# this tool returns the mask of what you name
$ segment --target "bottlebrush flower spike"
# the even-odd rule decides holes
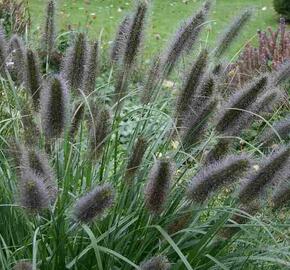
[[[193,100],[196,94],[197,89],[202,78],[207,64],[208,54],[207,50],[203,50],[199,55],[191,70],[186,79],[185,84],[182,89],[180,94],[178,97],[176,107],[176,118],[177,122],[176,125],[178,129],[182,126],[183,122],[188,115],[190,111],[192,103]]]
[[[97,76],[99,67],[99,46],[98,42],[94,42],[91,46],[89,56],[87,60],[87,65],[86,63],[85,69],[82,88],[83,92],[87,94],[91,94],[95,89]]]
[[[210,3],[212,1],[207,1],[201,10],[191,18],[182,25],[175,34],[169,47],[165,53],[162,58],[162,62],[166,71],[167,75],[171,72],[176,64],[180,58],[185,52],[189,52],[197,41],[198,37],[202,30],[209,11]]]
[[[67,125],[69,108],[69,102],[68,91],[66,85],[63,80],[60,76],[55,76],[49,79],[42,92],[41,99],[41,114],[42,126],[45,136],[49,138],[55,138],[60,137],[62,133]]]
[[[275,210],[275,211],[282,208],[282,207],[287,206],[290,200],[290,187],[289,182],[286,182],[287,183],[282,183],[280,187],[275,191],[273,196],[272,198],[273,210]],[[288,172],[288,177],[287,181],[288,181],[289,177],[289,173]]]
[[[275,184],[284,180],[288,180],[284,178],[289,175],[285,173],[285,166],[288,166],[289,162],[290,152],[290,147],[282,147],[274,153],[269,156],[264,160],[262,162],[259,166],[259,170],[255,173],[251,174],[244,182],[239,193],[239,200],[244,204],[248,204],[254,200],[258,198],[265,189],[265,188],[271,184]]]
[[[208,125],[208,120],[209,118],[215,110],[216,109],[217,101],[216,99],[212,99],[205,103],[204,108],[202,108],[200,113],[195,116],[193,112],[192,115],[188,116],[188,119],[185,121],[182,133],[182,142],[183,146],[185,149],[185,151],[189,151],[194,143],[198,142],[204,134]]]
[[[127,43],[129,29],[132,22],[131,14],[127,14],[124,18],[122,22],[120,23],[119,28],[117,32],[111,49],[111,53],[110,57],[112,62],[114,63],[118,63],[123,59],[125,48],[125,46]]]
[[[28,170],[24,170],[23,169],[21,178],[19,182],[20,200],[20,205],[32,213],[39,213],[44,209],[48,208],[50,204],[50,200],[48,192],[46,187],[42,178],[37,176],[37,175]]]
[[[44,29],[42,36],[42,49],[46,52],[48,56],[50,55],[54,48],[55,36],[55,4],[54,0],[48,0],[46,11],[46,16],[45,20]]]
[[[232,136],[239,136],[241,133],[243,131],[251,126],[255,119],[259,119],[260,118],[256,115],[263,115],[263,114],[272,112],[275,108],[275,104],[276,105],[281,102],[282,98],[282,94],[280,90],[278,89],[273,89],[266,91],[265,92],[261,97],[260,97],[250,106],[246,109],[248,110],[242,113],[232,121],[231,125],[228,126],[226,133]]]
[[[145,203],[150,212],[154,214],[159,214],[162,210],[168,194],[171,183],[173,172],[173,165],[171,161],[167,159],[157,160],[153,166],[149,174],[148,178],[148,182],[145,191]]]
[[[124,59],[123,57],[124,64],[124,68],[127,69],[131,69],[131,68],[134,63],[142,42],[144,33],[144,27],[146,19],[146,15],[148,10],[148,2],[145,0],[138,0],[136,10],[131,19],[130,22],[127,41],[124,51]]]
[[[132,154],[127,165],[126,172],[126,176],[125,176],[127,184],[131,184],[131,183],[136,172],[141,164],[142,160],[148,145],[147,141],[142,137],[138,137],[137,141],[134,146]]]
[[[18,262],[13,268],[13,270],[33,270],[33,267],[31,263],[30,262],[20,261],[22,262]]]
[[[87,60],[87,42],[85,34],[79,32],[76,37],[75,41],[68,49],[62,65],[62,76],[66,82],[68,86],[69,90],[73,90],[78,91],[78,89],[81,89],[83,81],[85,65]]]
[[[255,102],[260,94],[265,90],[268,85],[268,80],[267,76],[262,76],[252,83],[248,85],[243,89],[233,94],[228,101],[221,105],[221,108],[218,114],[216,122],[216,130],[220,133],[227,134],[227,133],[231,127],[232,123],[245,112],[240,110],[247,110],[251,104]]]
[[[77,104],[76,108],[73,114],[73,117],[70,129],[70,135],[72,139],[76,134],[78,130],[84,115],[85,108],[84,104]]]
[[[214,79],[212,75],[207,75],[200,84],[197,90],[193,101],[191,105],[192,110],[196,111],[195,112],[195,114],[199,113],[204,107],[204,103],[205,104],[211,99],[215,92],[215,83]]]
[[[37,110],[39,108],[39,104],[41,89],[41,82],[40,71],[37,58],[35,54],[32,50],[28,49],[26,55],[26,64],[25,73],[26,71],[25,78],[25,86],[30,93],[33,101],[34,107]]]
[[[165,256],[155,256],[157,257],[152,257],[152,258],[140,264],[140,270],[169,270],[170,268],[170,264],[168,260]]]
[[[86,223],[93,221],[94,218],[100,219],[108,208],[112,206],[114,199],[114,190],[110,184],[103,184],[105,185],[98,186],[78,200],[74,208],[74,216],[76,221]]]
[[[100,156],[102,152],[102,150],[105,144],[106,137],[109,135],[111,127],[111,116],[110,111],[106,108],[102,108],[100,109],[96,109],[95,112],[95,118],[94,118],[90,128],[90,150],[92,153],[92,158],[97,160]]]
[[[13,68],[9,69],[11,74],[15,74],[15,81],[19,84],[23,83],[23,82],[25,78],[24,68],[25,64],[25,51],[23,42],[19,36],[15,34],[11,37],[11,38],[9,42],[8,49],[9,55],[12,63],[12,67]]]
[[[220,138],[217,143],[208,153],[204,162],[206,164],[210,164],[222,159],[223,158],[224,158],[229,151],[230,150],[231,142],[232,144],[231,139],[227,138]]]
[[[24,172],[28,170],[32,173],[33,173],[42,180],[45,186],[51,203],[53,203],[56,199],[58,189],[54,174],[49,162],[47,155],[39,150],[26,148],[23,148],[22,155],[21,163],[21,168]]]
[[[215,51],[215,55],[216,57],[220,57],[224,54],[236,37],[237,37],[241,30],[251,17],[252,13],[250,10],[245,10],[236,18],[224,33],[218,43],[217,47]]]
[[[288,117],[279,121],[275,122],[274,123],[272,127],[270,127],[266,128],[262,134],[260,139],[260,143],[263,143],[264,146],[268,146],[276,141],[279,141],[279,138],[284,140],[288,138],[290,134],[290,116],[288,116]]]
[[[187,194],[189,199],[193,201],[198,203],[202,203],[209,198],[212,193],[216,191],[223,186],[232,184],[232,183],[236,182],[247,173],[251,165],[251,161],[249,157],[244,155],[230,155],[220,161],[213,163],[203,167],[191,181],[188,187]]]
[[[7,51],[8,50],[6,38],[4,31],[4,30],[1,25],[0,28],[0,72],[1,76],[5,78],[6,76],[6,69]]]

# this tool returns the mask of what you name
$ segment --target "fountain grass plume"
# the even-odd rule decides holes
[[[209,119],[215,110],[217,105],[217,101],[214,97],[213,99],[208,101],[209,102],[205,102],[204,106],[201,110],[198,115],[194,115],[194,113],[192,113],[184,123],[184,125],[182,129],[182,144],[185,150],[185,151],[189,151],[193,145],[199,141],[205,133],[208,126]]]
[[[87,41],[86,37],[84,33],[77,33],[74,43],[68,49],[63,61],[62,66],[62,76],[66,82],[70,91],[74,91],[78,92],[80,88],[81,89],[83,81],[85,69],[85,65],[87,61]]]
[[[266,114],[267,113],[273,112],[273,111],[276,106],[276,105],[280,103],[282,99],[282,94],[280,90],[278,89],[273,89],[266,91],[265,92],[261,97],[260,97],[250,106],[247,109],[247,111],[242,112],[239,116],[234,119],[228,127],[226,131],[226,133],[232,136],[239,136],[241,133],[252,125],[255,119],[259,120],[259,117],[257,115],[261,116]]]
[[[132,19],[131,14],[127,14],[123,19],[121,23],[120,24],[113,43],[111,48],[110,57],[112,63],[120,63],[123,58],[125,49],[125,46],[127,43],[129,29],[132,22]]]
[[[191,108],[192,102],[196,94],[197,89],[202,78],[206,67],[208,58],[208,54],[207,50],[202,50],[197,59],[193,65],[185,81],[185,83],[177,99],[176,106],[176,126],[178,129],[182,127],[184,121],[189,113]]]
[[[168,159],[161,159],[156,161],[151,169],[148,177],[147,184],[145,190],[145,204],[148,210],[153,214],[157,215],[162,211],[167,198],[173,174],[173,163]]]
[[[147,76],[146,81],[143,87],[142,88],[141,97],[141,101],[143,105],[149,104],[151,100],[153,95],[154,95],[154,91],[158,85],[162,80],[163,75],[161,74],[163,73],[161,64],[161,60],[159,56],[157,56],[153,61],[153,62]]]
[[[267,127],[264,131],[260,136],[259,142],[264,144],[262,145],[264,146],[270,146],[272,143],[279,142],[279,138],[278,139],[277,132],[281,139],[285,140],[286,139],[290,136],[290,115],[288,115],[287,118],[283,119],[279,121],[274,122],[272,127]]]
[[[148,144],[147,140],[142,137],[139,137],[136,142],[133,149],[132,154],[129,159],[126,169],[126,171],[125,180],[127,184],[131,184],[135,174],[141,165],[142,161],[143,158],[148,145]]]
[[[206,201],[214,192],[218,190],[222,187],[226,185],[230,185],[238,181],[248,172],[251,167],[252,162],[248,156],[244,155],[229,155],[223,159],[214,163],[209,164],[206,166],[202,167],[200,171],[194,177],[190,182],[188,188],[187,193],[188,199],[198,203],[202,203]]]
[[[203,79],[200,84],[197,90],[191,105],[192,108],[195,112],[196,113],[200,112],[204,107],[204,104],[206,104],[214,94],[215,92],[215,81],[212,75],[208,74]]]
[[[111,114],[108,108],[107,107],[103,107],[94,110],[94,119],[91,120],[93,121],[90,125],[90,145],[91,157],[95,160],[97,160],[100,156],[104,147],[106,139],[109,134],[111,130]]]
[[[276,86],[277,86],[289,80],[290,74],[290,61],[288,61],[282,65],[281,66],[277,72],[275,72],[273,77],[272,78],[272,83]]]
[[[168,48],[162,57],[162,61],[163,65],[166,70],[166,75],[170,74],[182,55],[189,52],[195,44],[198,39],[199,35],[202,31],[210,8],[209,9],[211,1],[207,1],[205,5],[198,12],[185,22],[182,25],[174,35],[170,44]]]
[[[23,42],[21,38],[16,34],[14,34],[10,39],[8,47],[9,57],[11,60],[11,70],[9,65],[9,68],[8,66],[10,73],[14,78],[18,85],[19,85],[24,82],[25,76],[24,70],[25,62],[25,50]]]
[[[41,90],[41,79],[40,68],[39,66],[37,57],[35,53],[30,49],[28,49],[26,53],[26,57],[25,78],[25,86],[26,88],[29,92],[32,98],[35,110],[39,110],[39,105]]]
[[[39,213],[43,210],[49,208],[50,204],[50,200],[48,191],[44,183],[44,179],[27,169],[22,170],[21,178],[18,184],[19,190],[19,202],[21,206],[31,213]]]
[[[230,149],[232,143],[231,139],[227,138],[219,138],[218,141],[211,150],[207,153],[204,163],[206,164],[210,164],[222,159],[223,158],[226,156]]]
[[[78,222],[86,223],[91,222],[95,219],[101,219],[104,214],[106,210],[110,208],[113,204],[115,193],[113,187],[109,184],[104,184],[94,188],[94,189],[85,195],[78,199],[74,207],[73,213],[74,219]]]
[[[69,102],[68,91],[65,82],[60,76],[56,75],[49,79],[44,88],[42,92],[41,99],[41,116],[42,128],[46,137],[49,138],[56,138],[61,136],[67,125],[68,120],[69,106]]]
[[[54,48],[55,36],[55,1],[53,0],[48,0],[46,10],[46,15],[43,32],[42,35],[42,42],[41,46],[44,52],[45,51],[47,54],[49,57]]]
[[[276,184],[280,181],[286,180],[285,177],[285,166],[288,166],[290,154],[290,147],[280,147],[277,151],[270,155],[262,161],[257,172],[250,174],[244,181],[242,185],[238,195],[239,199],[243,204],[247,204],[260,197],[261,193],[265,190],[265,188],[271,184]]]
[[[83,120],[84,113],[85,111],[85,107],[83,103],[79,104],[77,104],[74,111],[71,124],[70,131],[70,137],[73,138],[74,138],[78,130],[82,120]]]
[[[249,10],[244,10],[238,17],[234,19],[234,20],[230,25],[225,31],[218,42],[217,46],[214,52],[216,58],[217,57],[218,58],[222,56],[230,46],[235,39],[239,34],[242,29],[249,20],[251,18],[252,12]]]
[[[28,170],[32,173],[33,173],[38,177],[42,179],[44,185],[45,185],[49,198],[50,202],[52,203],[56,200],[58,189],[57,184],[53,170],[50,165],[49,160],[47,155],[39,150],[26,147],[23,147],[21,163],[20,164],[21,168],[24,172],[25,174],[26,170]]]
[[[2,26],[0,26],[0,72],[1,76],[5,78],[6,76],[6,70],[7,52],[8,48],[5,34],[4,30]]]
[[[128,31],[128,36],[126,42],[126,44],[124,50],[124,55],[123,60],[125,69],[131,69],[134,63],[138,53],[143,39],[144,33],[144,31],[148,8],[148,4],[147,0],[138,0],[136,9],[130,21],[130,23]]]
[[[249,109],[249,106],[253,104],[257,99],[260,94],[267,88],[268,84],[268,76],[262,76],[257,79],[252,83],[248,85],[243,89],[234,93],[225,103],[221,105],[219,112],[217,116],[216,123],[215,127],[217,132],[224,134],[230,135],[229,131],[233,122],[243,114],[246,113],[239,109],[245,110]]]
[[[14,265],[13,270],[33,270],[33,267],[31,263],[26,261],[22,261],[18,262]]]
[[[84,93],[88,95],[92,93],[95,89],[96,84],[96,80],[99,70],[99,60],[100,62],[99,53],[99,43],[96,41],[91,45],[89,55],[85,69],[84,75],[82,88]]]
[[[142,262],[140,266],[140,270],[169,270],[171,267],[170,263],[167,258],[168,257],[162,256],[155,256],[157,257],[152,257],[152,258],[146,261]]]
[[[276,211],[281,208],[288,205],[290,200],[290,187],[288,180],[289,182],[288,178],[286,182],[281,184],[281,186],[277,188],[272,197],[272,200],[273,210]]]

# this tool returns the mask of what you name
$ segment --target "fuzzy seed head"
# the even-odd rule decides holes
[[[202,108],[198,115],[191,114],[191,115],[187,117],[186,121],[184,121],[184,125],[182,133],[182,144],[186,151],[190,150],[192,145],[193,145],[200,140],[206,131],[206,130],[208,126],[208,120],[215,110],[217,105],[217,101],[216,99],[212,99],[205,103],[205,104],[204,108]]]
[[[152,258],[140,264],[140,270],[169,270],[170,268],[170,264],[168,260],[165,256],[155,256],[157,257],[152,257]]]
[[[150,212],[154,214],[159,214],[163,209],[171,183],[173,172],[173,165],[171,161],[166,159],[162,160],[157,160],[153,166],[149,174],[148,178],[148,182],[145,191],[145,203]]]
[[[244,182],[238,195],[240,200],[242,204],[247,204],[251,202],[255,199],[258,198],[265,189],[265,188],[271,184],[275,184],[284,180],[289,175],[284,173],[289,163],[290,151],[290,147],[282,147],[269,156],[264,160],[262,162],[259,166],[259,170],[255,173],[250,174]]]
[[[83,80],[82,91],[88,95],[92,93],[95,89],[97,76],[99,67],[99,46],[98,42],[94,42],[91,46],[89,55],[85,68],[84,76]]]
[[[28,49],[26,53],[26,64],[25,73],[26,71],[25,78],[25,86],[31,95],[35,109],[37,110],[39,108],[39,104],[41,89],[41,80],[40,71],[37,58],[35,54],[32,50]]]
[[[245,130],[251,126],[255,119],[259,119],[257,115],[263,115],[263,114],[272,112],[277,104],[280,102],[281,98],[281,91],[279,90],[274,90],[270,89],[272,90],[265,91],[265,93],[260,97],[251,105],[247,108],[247,111],[243,112],[237,117],[232,121],[231,125],[228,126],[227,130],[227,134],[229,134],[232,136],[238,136],[242,133],[241,132]]]
[[[216,191],[225,185],[229,185],[237,181],[247,173],[251,165],[251,161],[249,157],[242,155],[231,155],[221,160],[203,167],[191,181],[188,187],[187,193],[189,199],[193,201],[198,203],[202,203],[210,197],[212,193]]]
[[[55,4],[54,0],[48,0],[46,11],[46,15],[43,33],[42,36],[42,48],[49,56],[52,51],[54,47],[55,35]]]
[[[228,135],[232,135],[230,130],[232,125],[241,115],[246,112],[240,110],[249,110],[249,106],[253,104],[257,99],[259,95],[265,90],[268,85],[268,80],[267,76],[263,76],[259,78],[251,84],[248,85],[243,89],[233,94],[228,101],[221,105],[221,108],[218,114],[216,122],[216,130],[221,133]]]
[[[84,71],[87,58],[87,42],[85,34],[81,33],[78,33],[74,42],[67,51],[67,53],[64,59],[62,70],[62,76],[67,83],[69,90],[73,90],[77,91],[81,88],[83,81],[84,75]]]
[[[73,117],[70,129],[70,137],[73,138],[74,138],[78,130],[84,115],[85,108],[84,104],[78,104],[73,114]]]
[[[274,193],[272,200],[273,205],[273,209],[276,210],[280,209],[284,206],[288,204],[290,200],[290,188],[289,183],[283,183],[281,187]]]
[[[58,76],[53,76],[55,77],[50,78],[42,92],[41,99],[41,114],[42,126],[44,133],[47,138],[55,138],[60,137],[62,133],[67,125],[69,108],[69,102],[68,91],[65,83],[62,78]]]
[[[269,127],[266,129],[265,130],[261,136],[260,141],[264,146],[268,146],[275,142],[279,141],[277,134],[277,132],[280,137],[280,138],[284,140],[288,138],[290,134],[290,116],[289,116],[286,118],[281,120],[274,123],[272,127]]]
[[[53,171],[49,163],[49,161],[47,155],[39,150],[26,148],[23,148],[22,155],[21,163],[21,168],[25,174],[27,169],[33,173],[38,177],[41,178],[46,188],[47,192],[49,196],[50,202],[54,202],[56,198],[58,190],[57,185]]]
[[[19,185],[20,199],[20,205],[25,208],[28,212],[35,213],[39,213],[44,209],[48,208],[50,204],[49,194],[42,178],[37,176],[29,170],[25,170],[22,174]]]
[[[215,56],[218,58],[222,56],[230,46],[235,39],[239,34],[242,29],[249,20],[251,18],[252,12],[249,10],[245,10],[236,18],[224,33],[218,42],[217,48],[216,48],[215,52]]]
[[[111,116],[110,111],[106,108],[95,109],[95,118],[91,124],[90,133],[90,150],[92,153],[92,158],[97,160],[100,156],[104,147],[106,139],[109,134],[111,130]]]
[[[7,48],[7,43],[5,34],[4,30],[1,25],[0,28],[0,72],[1,76],[5,77],[6,75],[5,71],[6,69],[7,52],[8,46]]]
[[[231,144],[232,144],[231,140],[227,138],[223,138],[219,139],[216,145],[209,151],[207,155],[204,163],[206,164],[210,164],[215,162],[225,157],[228,152],[229,152]]]
[[[114,199],[114,192],[113,187],[109,184],[103,184],[105,185],[98,186],[78,200],[74,208],[74,216],[76,221],[86,223],[93,221],[95,218],[100,219],[108,208],[112,206]]]
[[[196,14],[182,25],[175,34],[169,47],[162,58],[164,66],[166,69],[168,75],[172,71],[174,67],[182,55],[189,52],[197,41],[198,37],[201,32],[209,10],[209,0],[205,6]]]
[[[20,84],[24,81],[25,77],[24,69],[25,63],[25,52],[24,45],[20,37],[16,34],[14,34],[11,38],[9,42],[8,49],[10,61],[12,63],[12,67],[9,70],[15,80],[18,84]]]
[[[196,94],[196,91],[200,82],[202,78],[207,64],[208,54],[206,50],[203,50],[198,57],[188,75],[182,90],[177,100],[176,109],[177,128],[181,127],[184,120],[190,111],[191,107],[191,104],[193,99]]]
[[[142,137],[139,137],[133,149],[132,155],[131,156],[127,165],[126,172],[126,180],[130,185],[130,183],[136,172],[140,166],[144,155],[148,145],[147,141]]]
[[[129,29],[132,22],[131,14],[127,14],[122,21],[119,26],[119,28],[116,34],[115,39],[111,48],[111,52],[110,57],[112,62],[115,63],[119,63],[123,57],[124,56],[125,46],[127,43]]]
[[[146,16],[148,9],[148,2],[144,0],[139,0],[137,4],[136,10],[131,20],[128,35],[127,41],[124,52],[124,64],[125,68],[131,69],[131,68],[134,63],[138,53],[143,39],[145,22],[146,20]]]
[[[14,264],[13,270],[32,270],[33,268],[32,264],[30,262],[20,261],[22,262],[18,262],[15,266]]]

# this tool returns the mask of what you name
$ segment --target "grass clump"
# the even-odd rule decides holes
[[[139,83],[134,82],[138,61],[142,51],[143,36],[148,15],[148,1],[139,0],[132,14],[126,17],[119,28],[111,53],[110,75],[106,78],[102,73],[99,42],[93,42],[88,51],[88,37],[83,32],[73,33],[74,41],[67,50],[59,71],[52,69],[49,56],[45,61],[45,69],[38,67],[38,54],[18,37],[26,53],[25,77],[12,77],[8,68],[1,78],[2,85],[0,142],[2,147],[0,167],[3,174],[0,189],[2,196],[0,205],[3,210],[0,217],[1,227],[0,267],[7,270],[19,264],[34,269],[176,269],[234,269],[245,268],[283,269],[288,263],[289,253],[281,239],[289,240],[284,227],[273,218],[288,202],[288,187],[284,181],[288,176],[289,147],[281,145],[278,151],[269,154],[269,147],[259,147],[259,142],[247,141],[247,147],[238,148],[235,143],[254,123],[260,127],[270,123],[271,114],[285,101],[280,79],[273,83],[274,74],[266,74],[233,93],[229,91],[219,75],[225,73],[222,62],[213,55],[217,48],[195,49],[195,62],[187,67],[189,75],[183,84],[176,83],[178,94],[164,92],[164,83],[179,66],[181,56],[189,53],[194,46],[192,35],[198,43],[198,35],[209,11],[210,1],[206,3],[197,14],[190,18],[174,37],[172,45],[154,57],[150,69]],[[46,36],[53,37],[51,27],[44,27]],[[235,36],[241,27],[235,27]]]

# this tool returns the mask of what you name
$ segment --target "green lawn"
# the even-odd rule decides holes
[[[132,6],[135,1],[123,0],[60,0],[58,6],[58,14],[57,18],[63,30],[69,24],[75,28],[88,29],[91,38],[97,38],[103,29],[103,46],[107,47],[109,42],[113,37],[117,26],[122,17]],[[211,22],[208,28],[208,39],[212,47],[217,36],[228,24],[233,16],[238,13],[243,8],[249,7],[255,10],[253,19],[241,36],[236,42],[231,51],[231,56],[235,54],[246,42],[254,37],[257,29],[265,29],[269,26],[276,27],[279,17],[272,8],[272,0],[216,0],[216,2],[210,18]],[[153,0],[150,22],[148,26],[147,38],[145,46],[146,56],[150,57],[163,46],[168,38],[175,30],[178,26],[180,21],[191,15],[202,4],[203,0]],[[43,4],[44,0],[29,0],[34,28],[40,26],[43,16]],[[203,37],[205,41],[207,37]]]

